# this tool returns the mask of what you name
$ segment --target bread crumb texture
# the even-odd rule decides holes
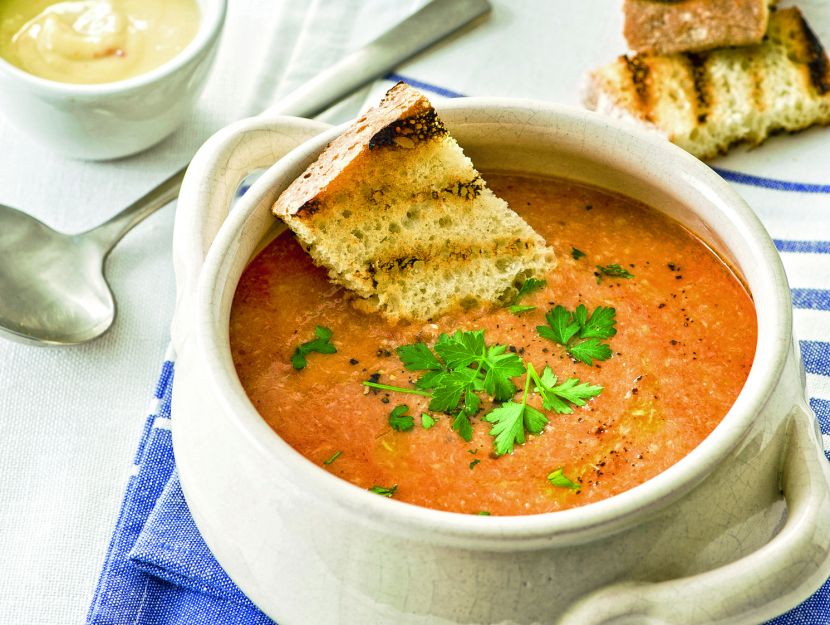
[[[410,86],[400,82],[388,92],[378,107],[371,110],[327,146],[315,162],[280,195],[272,210],[291,228],[315,262],[328,270],[330,279],[359,295],[358,308],[379,312],[391,321],[428,320],[457,308],[505,303],[520,282],[531,276],[542,276],[555,267],[554,254],[541,237],[502,200],[494,195],[438,117],[428,100]]]
[[[830,65],[825,51],[797,7],[772,11],[767,32],[761,44],[736,48],[724,48],[706,52],[663,55],[640,54],[620,57],[612,63],[593,72],[589,77],[584,105],[594,110],[640,123],[659,131],[676,144],[702,159],[712,158],[740,142],[759,144],[773,133],[781,131],[795,132],[813,125],[830,123]]]

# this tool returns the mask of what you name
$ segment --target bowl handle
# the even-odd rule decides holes
[[[173,346],[178,346],[188,333],[190,303],[194,294],[201,268],[210,246],[231,209],[241,182],[254,171],[269,167],[298,145],[331,127],[327,124],[313,120],[266,114],[238,121],[217,132],[203,144],[192,160],[185,175],[177,205],[173,239],[173,257],[177,288],[177,299],[172,328]]]
[[[656,583],[619,583],[600,589],[579,600],[556,622],[560,625],[751,625],[772,618],[810,595],[830,576],[830,466],[823,454],[815,419],[806,404],[799,404],[791,421],[788,445],[782,469],[782,487],[788,510],[787,520],[776,536],[758,550],[732,563],[694,576]]]

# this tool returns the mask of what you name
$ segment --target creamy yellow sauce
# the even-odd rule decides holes
[[[196,0],[85,0],[56,2],[52,0],[0,0],[0,57],[23,70],[39,77],[67,83],[103,83],[119,81],[148,72],[173,58],[193,39],[198,29],[200,14]]]

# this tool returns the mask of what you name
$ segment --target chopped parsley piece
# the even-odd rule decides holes
[[[507,309],[512,313],[517,315],[526,312],[534,310],[538,307],[535,306],[525,305],[512,305]]]
[[[475,466],[481,462],[479,459],[475,459],[469,463],[469,469],[472,470],[473,470]]]
[[[634,277],[634,274],[629,272],[619,264],[616,263],[603,266],[599,265],[596,265],[597,272],[596,273],[598,284],[602,282],[603,276],[614,277],[629,279]]]
[[[607,360],[612,354],[610,347],[601,340],[615,336],[616,330],[615,308],[599,306],[589,315],[586,307],[581,304],[572,313],[559,304],[546,314],[547,326],[537,326],[538,333],[542,336],[564,346],[573,358],[591,366],[594,360]]]
[[[427,430],[431,428],[435,425],[436,421],[434,417],[433,417],[427,413],[421,413],[421,424],[423,429]]]
[[[545,280],[538,279],[530,277],[524,281],[518,291],[516,298],[518,300],[525,296],[537,291],[544,287],[546,284]]]
[[[546,285],[546,281],[533,278],[527,278],[522,284],[518,291],[517,295],[513,301],[513,305],[509,306],[508,310],[514,314],[519,314],[533,310],[535,310],[536,306],[520,305],[519,300],[523,297],[539,290]]]
[[[586,253],[572,246],[571,255],[574,260],[578,260],[586,256]]]
[[[391,412],[388,419],[389,424],[395,431],[410,431],[414,426],[414,418],[408,414],[410,408],[406,405],[402,404],[395,407]]]
[[[484,516],[491,516],[491,514],[490,512],[485,510],[482,510],[478,512],[477,515]]]
[[[554,486],[558,487],[567,488],[573,490],[580,490],[580,485],[574,482],[564,475],[563,468],[560,467],[547,476],[548,481]]]
[[[543,370],[541,376],[537,376],[535,370],[529,365],[529,374],[537,385],[534,390],[541,396],[545,409],[562,414],[571,414],[574,410],[569,404],[580,406],[585,405],[589,399],[602,393],[603,387],[582,382],[576,378],[570,378],[561,384],[557,385],[557,378],[547,365]]]
[[[395,493],[399,485],[395,484],[390,487],[386,487],[377,485],[373,486],[368,490],[373,493],[386,497],[392,497]]]
[[[296,348],[294,353],[291,358],[291,363],[295,370],[301,370],[307,366],[306,356],[312,352],[324,354],[332,354],[337,352],[336,348],[331,343],[332,331],[326,327],[320,326],[316,326],[315,331],[315,339],[301,344]]]
[[[496,454],[500,456],[506,453],[512,453],[515,444],[523,444],[525,440],[525,431],[538,435],[549,421],[544,414],[527,404],[527,393],[531,377],[528,373],[521,403],[507,401],[484,416],[483,420],[494,424],[489,433],[493,436]]]
[[[323,465],[329,465],[333,463],[342,453],[342,452],[338,450],[330,457],[327,460],[323,461]]]

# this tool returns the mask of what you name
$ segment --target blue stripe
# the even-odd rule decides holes
[[[804,366],[807,373],[830,376],[830,343],[818,341],[800,341],[800,344]]]
[[[718,168],[712,168],[725,179],[731,182],[775,190],[808,193],[813,193],[830,194],[830,185],[803,183],[766,178],[735,171]]]
[[[830,433],[830,400],[818,399],[813,398],[809,400],[810,406],[814,413],[816,414],[822,433]]]
[[[774,244],[779,252],[797,253],[813,253],[830,254],[830,241],[804,241],[782,240],[774,240]]]
[[[162,366],[162,370],[159,379],[154,396],[158,399],[162,399],[168,386],[170,383],[174,368],[173,362],[169,361],[165,361]]]
[[[421,90],[433,93],[443,97],[453,98],[464,97],[464,94],[441,87],[420,81],[395,73],[391,73],[386,76],[386,79],[395,82],[403,81],[411,86]]]
[[[792,289],[792,297],[793,307],[799,309],[830,311],[830,290],[818,289]]]

